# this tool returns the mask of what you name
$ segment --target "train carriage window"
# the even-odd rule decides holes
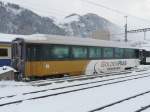
[[[36,61],[42,60],[44,56],[43,54],[43,50],[42,47],[43,49],[42,45],[28,45],[27,48],[27,60]]]
[[[82,59],[87,58],[87,53],[88,55],[87,48],[85,47],[72,47],[72,54],[73,58],[84,58]]]
[[[124,49],[120,48],[115,48],[114,53],[115,58],[120,58],[121,60],[124,56]]]
[[[146,51],[146,57],[150,57],[150,51]]]
[[[8,56],[8,49],[4,48],[0,48],[0,55],[1,57]]]
[[[29,45],[27,49],[27,60],[37,60],[35,61],[44,60],[59,59],[68,58],[69,56],[69,48],[68,46],[54,45],[48,45],[44,44],[46,45]]]
[[[103,54],[104,58],[108,59],[111,58],[109,59],[113,58],[114,54],[113,56],[113,48],[103,48]]]
[[[69,58],[69,47],[67,46],[63,46],[59,45],[57,46],[53,46],[51,50],[52,56],[51,54],[51,58],[52,58],[55,59],[53,58],[58,59]]]
[[[136,53],[134,49],[125,49],[125,58],[135,58],[136,57]]]
[[[101,58],[101,48],[92,47],[90,48],[89,49],[89,58]]]
[[[45,56],[43,56],[45,60],[50,60],[52,57],[52,46],[50,45],[44,45],[43,48],[43,55]]]

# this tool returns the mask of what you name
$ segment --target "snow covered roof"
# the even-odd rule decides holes
[[[0,33],[0,43],[8,43],[12,41],[13,40],[18,37],[22,36],[24,35],[18,35],[10,34],[6,34]]]
[[[136,47],[131,46],[131,44],[126,42],[111,41],[101,40],[89,38],[72,37],[61,36],[55,35],[30,35],[32,36],[27,36],[25,37],[24,35],[23,40],[24,38],[25,42],[30,43],[44,43],[59,44],[75,45],[91,46],[97,46],[112,47],[128,48],[135,48],[139,49]]]
[[[13,71],[16,72],[16,70],[11,67],[7,66],[2,66],[4,67],[0,67],[0,74],[1,74],[5,73],[9,71]]]
[[[42,43],[59,44],[75,45],[92,46],[97,46],[112,47],[129,48],[134,48],[139,49],[136,47],[134,47],[130,44],[132,43],[126,42],[110,41],[94,39],[90,38],[73,37],[69,36],[52,35],[39,34],[29,35],[21,35],[5,34],[1,34],[0,32],[0,43],[8,43],[13,42],[11,41],[17,38],[21,38],[25,40],[25,42],[30,43]]]

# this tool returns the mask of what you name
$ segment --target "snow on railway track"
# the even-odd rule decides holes
[[[143,106],[139,109],[138,109],[134,112],[149,112],[150,110],[150,101],[149,104],[145,106]]]
[[[149,87],[148,83],[150,82],[150,78],[148,76],[144,78],[140,78],[137,80],[134,79],[132,80],[120,83],[117,83],[105,86],[96,87],[91,89],[87,89],[83,91],[78,91],[70,93],[72,94],[67,94],[55,95],[55,97],[47,97],[34,100],[26,100],[22,101],[22,103],[10,105],[1,106],[0,108],[0,112],[5,112],[3,111],[10,112],[14,111],[19,112],[34,112],[32,111],[41,112],[41,111],[48,112],[50,111],[55,112],[87,112],[94,109],[108,105],[109,105],[116,102],[117,103],[108,107],[98,111],[103,112],[132,112],[137,110],[149,104],[150,104],[150,100]],[[44,94],[43,93],[37,94],[35,92],[34,96],[35,96],[47,94],[49,94],[44,92]],[[58,91],[62,92],[62,89]],[[22,96],[19,97],[23,98]],[[71,90],[71,89],[72,88],[68,89]],[[149,75],[150,75],[150,74],[146,74]]]
[[[80,81],[84,81],[98,78],[102,78],[107,77],[119,75],[125,75],[130,73],[134,71],[125,71],[123,72],[113,73],[101,74],[93,75],[83,76],[73,77],[69,77],[61,79],[60,77],[60,79],[48,80],[45,81],[41,83],[42,82],[38,83],[29,83],[33,86],[44,86],[49,85],[53,83],[58,83],[67,82]]]
[[[46,83],[43,79],[44,83],[37,84],[31,85],[33,84],[26,82],[28,83],[20,82],[8,81],[4,82],[6,81],[1,81],[0,83],[0,87],[3,92],[0,93],[0,99],[4,98],[8,98],[14,96],[16,96],[18,94],[22,94],[24,91],[24,93],[31,92],[31,90],[34,91],[38,91],[44,89],[54,88],[54,87],[71,86],[72,84],[76,85],[84,83],[89,83],[87,82],[95,81],[108,80],[112,78],[116,78],[121,76],[132,75],[128,73],[130,72],[127,73],[129,74],[117,74],[113,75],[107,74],[107,76],[103,76],[103,77],[96,75],[98,76],[94,76],[94,78],[86,78],[85,80],[85,77],[83,81],[82,77],[83,78],[82,76],[80,81],[79,77],[77,80],[72,78],[69,78],[68,81],[63,79],[64,81],[61,81],[62,83],[57,83],[60,82],[60,80],[62,80],[62,78],[57,82],[55,79],[51,79],[56,81],[53,81],[56,83],[51,82],[51,80],[50,80],[46,80]],[[42,86],[37,86],[37,85],[41,85]],[[7,92],[8,91],[10,92]]]
[[[46,86],[38,88],[31,91],[24,91],[24,93],[18,93],[24,95],[29,94],[43,92],[51,90],[54,90],[61,89],[74,87],[81,86],[85,85],[98,83],[103,82],[107,82],[115,80],[117,80],[125,78],[133,77],[142,75],[143,73],[142,74],[133,75],[131,72],[129,75],[129,71],[127,75],[126,73],[128,72],[125,72],[125,74],[121,73],[123,74],[108,75],[108,74],[103,77],[97,76],[96,76],[93,78],[87,78],[91,80],[88,80],[84,79],[83,81],[83,78],[81,83],[81,81],[78,81],[82,79],[77,79],[77,81],[75,82],[71,83],[72,81],[70,82],[71,79],[69,79],[69,82],[69,83],[64,83],[52,85],[47,84],[50,83],[48,81],[46,85],[45,83],[44,85]],[[0,99],[13,97],[18,95],[16,94],[10,94],[6,96],[1,96]],[[28,85],[22,84],[21,86],[30,86]],[[148,72],[147,71],[145,72],[144,73],[145,74],[149,73],[150,71]],[[17,85],[15,86],[19,86],[21,85]],[[75,81],[75,79],[73,80]]]
[[[124,106],[128,104],[128,105],[132,106],[132,109],[129,111],[136,112],[142,112],[140,111],[144,110],[150,106],[148,106],[142,107],[142,108],[135,111],[135,110],[139,105],[138,106],[137,102],[135,106],[132,104],[135,104],[135,102],[142,101],[140,100],[145,100],[145,97],[150,97],[150,90],[147,90],[147,91],[140,93],[134,95],[120,100],[113,102],[109,104],[104,105],[92,110],[88,111],[89,112],[100,112],[98,111],[103,112],[110,112],[111,110],[115,111],[119,111],[119,109],[124,109],[123,106],[124,104]],[[142,103],[143,102],[139,102],[141,106]],[[117,107],[114,107],[115,106]]]
[[[98,81],[81,84],[75,85],[66,86],[62,87],[47,89],[44,90],[34,91],[27,93],[23,93],[20,95],[13,96],[13,95],[10,97],[7,96],[7,98],[5,97],[1,98],[0,102],[0,106],[4,106],[12,104],[20,103],[26,101],[27,101],[35,99],[39,99],[49,97],[60,95],[68,93],[71,93],[84,90],[95,88],[99,87],[106,86],[123,82],[127,82],[133,80],[140,79],[148,77],[150,77],[150,70],[149,72],[139,73],[135,75],[132,75],[124,76],[112,79]]]
[[[139,76],[142,74],[137,74],[139,75],[131,75],[133,76],[129,75],[116,77],[116,76],[112,78],[113,77],[111,77],[107,79],[106,78],[102,80],[101,79],[99,80],[91,81],[87,81],[83,83],[84,82],[80,83],[79,82],[75,84],[71,84],[70,82],[70,84],[66,84],[65,86],[58,85],[57,87],[55,84],[55,87],[49,87],[49,85],[47,89],[38,88],[38,90],[28,92],[20,93],[23,95],[31,94],[36,93],[45,92],[51,90],[55,90],[68,88],[81,86],[86,85],[97,83],[103,82],[107,82],[120,79],[131,77]],[[16,95],[12,94],[14,95],[9,95],[0,97],[0,99],[6,98],[10,98],[16,96],[18,95]]]

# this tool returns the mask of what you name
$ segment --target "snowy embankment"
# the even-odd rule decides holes
[[[0,75],[7,72],[12,71],[16,72],[15,71],[13,68],[12,68],[8,66],[2,66],[4,67],[0,67]]]
[[[22,103],[18,104],[14,104],[2,107],[0,107],[0,112],[52,112],[87,112],[89,111],[109,104],[135,95],[140,93],[145,92],[150,90],[149,86],[150,82],[150,77],[147,77],[139,79],[123,82],[117,83],[109,85],[102,86],[95,88],[87,89],[82,91],[78,91],[70,93],[55,96],[51,97],[41,98],[43,99],[29,100],[23,101]],[[149,93],[142,96],[137,97],[128,101],[128,100],[115,105],[111,107],[106,108],[102,110],[99,111],[102,112],[132,112],[141,108],[142,107],[150,104],[150,93]],[[60,86],[61,85],[67,85],[71,83],[74,84],[79,83],[79,81],[77,82],[64,83],[48,85],[43,87],[34,87],[29,85],[29,83],[25,83],[21,82],[17,83],[18,82],[11,82],[3,81],[5,82],[0,82],[0,85],[7,85],[5,86],[0,86],[0,90],[1,90],[0,96],[3,96],[13,92],[19,95],[19,93],[27,91],[39,90],[41,89]],[[53,90],[45,92],[39,94],[41,95],[47,94],[55,92]],[[133,75],[136,73],[134,72],[126,75]],[[21,95],[17,97],[20,98],[21,96],[21,98],[25,97]],[[99,79],[92,79],[92,81],[97,80]],[[145,72],[141,72],[146,74],[146,71]],[[147,71],[148,72],[150,72],[150,70]]]

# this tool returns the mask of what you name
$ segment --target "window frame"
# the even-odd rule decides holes
[[[116,48],[118,47],[114,48],[114,59],[125,59],[125,55],[124,57],[125,53],[125,48]],[[120,57],[116,57],[116,51],[115,50],[117,49],[121,49],[123,52],[122,56]]]
[[[27,43],[26,52],[27,52],[26,55],[26,60],[29,61],[44,61],[59,60],[66,60],[70,59],[70,46],[66,45],[58,44],[35,44],[29,43],[28,45]],[[53,48],[53,46],[67,46],[69,49],[68,55],[69,54],[68,58],[52,58],[51,55],[49,57],[45,56],[42,57],[42,55],[45,55],[44,49],[49,48]],[[40,53],[41,55],[41,57],[39,58],[36,57],[34,58],[31,57],[31,48],[34,47],[38,47],[36,46],[41,46],[41,50],[42,49]],[[30,52],[28,52],[28,49],[30,49]],[[50,52],[52,52],[51,50]]]
[[[26,60],[29,61],[54,61],[52,60],[56,61],[54,60],[58,61],[61,60],[59,61],[68,60],[102,60],[117,59],[132,59],[130,58],[126,58],[125,55],[125,49],[130,49],[132,48],[127,48],[111,47],[106,47],[102,46],[104,47],[98,46],[85,46],[77,45],[57,44],[43,44],[31,43],[27,43],[26,46],[27,46],[26,49],[30,48],[37,46],[42,46],[38,48],[42,49],[40,50],[39,50],[41,54],[41,56],[40,54],[41,58],[37,58],[37,56],[34,60],[30,55],[30,57],[28,56],[29,54],[32,55],[32,53],[30,53],[26,50],[27,54],[26,52]],[[65,46],[68,47],[69,51],[68,52],[68,57],[64,58],[54,58],[50,57],[50,54],[48,57],[43,55],[46,54],[41,52],[43,52],[45,48],[53,48],[53,46],[63,46],[61,47]],[[73,57],[73,51],[72,51],[74,47],[85,48],[86,50],[86,56],[84,57]],[[92,48],[100,48],[101,50],[100,49],[101,54],[100,55],[102,56],[98,57],[90,57],[90,49]],[[105,48],[109,48],[112,49],[112,53],[113,53],[111,57],[104,57],[104,52]],[[123,57],[117,58],[115,56],[115,49],[123,49]],[[131,49],[134,50],[136,52],[136,49]],[[136,58],[138,57],[133,57]],[[32,52],[31,50],[30,52]],[[136,54],[138,53],[134,53]]]
[[[88,46],[81,46],[75,45],[71,45],[71,59],[74,60],[80,60],[78,59],[83,60],[88,60],[89,58],[89,51]],[[79,57],[77,58],[73,57],[73,47],[86,48],[87,53],[86,51],[86,57]]]
[[[0,57],[9,57],[9,52],[8,48],[0,48],[0,52],[2,50],[6,50],[6,52],[4,54],[6,53],[6,55],[1,55],[0,53]]]
[[[88,55],[89,59],[96,59],[94,60],[99,59],[103,59],[102,50],[103,48],[102,47],[92,46],[93,47],[88,47],[88,50],[89,54]],[[100,49],[100,56],[98,57],[90,57],[90,49],[95,49],[93,48],[98,49]]]
[[[114,59],[114,48],[112,47],[103,47],[102,53],[103,51],[102,55],[103,53],[103,59]],[[112,57],[105,57],[104,54],[104,49],[107,48],[112,49],[112,54],[113,52]]]
[[[124,55],[124,59],[133,59],[137,58],[136,55],[136,49],[125,48]],[[135,52],[131,52],[134,53],[134,57],[133,54],[132,55],[132,57],[130,54],[130,56],[126,53],[129,53],[128,50],[131,50]]]
[[[52,59],[57,60],[63,60],[71,58],[70,57],[70,46],[66,45],[57,45],[53,44],[53,46],[51,43],[51,48],[53,49],[55,47],[67,47],[68,49],[68,57],[56,58],[51,58],[47,60],[52,60],[50,59],[54,60]],[[52,51],[51,50],[51,52],[52,52]]]

